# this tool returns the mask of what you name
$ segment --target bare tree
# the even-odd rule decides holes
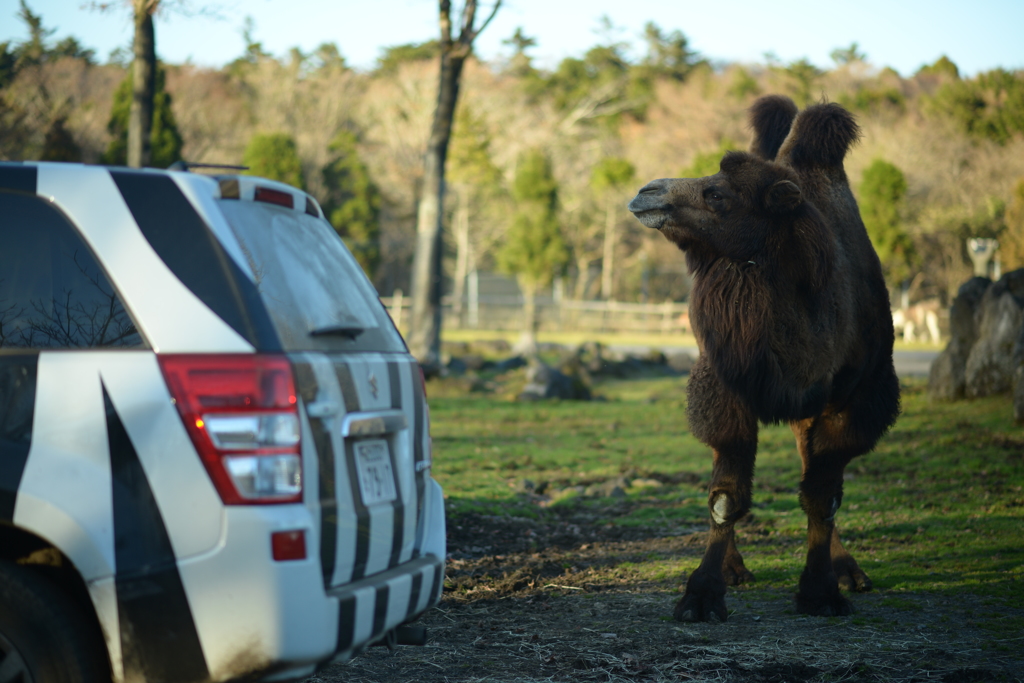
[[[423,187],[417,214],[417,238],[412,277],[412,303],[410,349],[426,370],[434,370],[440,366],[440,353],[443,217],[442,212],[445,183],[445,163],[458,95],[462,70],[466,60],[471,55],[473,42],[492,20],[501,5],[501,0],[497,0],[486,19],[476,28],[478,0],[465,0],[459,18],[459,34],[453,37],[450,0],[439,0],[440,42],[440,76],[437,101],[424,161]]]

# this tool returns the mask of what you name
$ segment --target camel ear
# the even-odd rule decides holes
[[[771,211],[777,213],[786,213],[794,211],[803,201],[801,190],[796,184],[788,180],[781,180],[772,185],[767,191],[765,201],[766,207]]]

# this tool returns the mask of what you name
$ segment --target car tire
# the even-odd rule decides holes
[[[95,625],[91,625],[80,607],[52,582],[31,569],[5,561],[0,561],[0,681],[15,683],[110,683],[110,678],[106,649]]]

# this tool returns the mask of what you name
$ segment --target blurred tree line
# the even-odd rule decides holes
[[[1024,266],[1024,73],[997,69],[968,78],[945,56],[908,77],[871,63],[855,44],[834,50],[832,68],[824,69],[805,60],[784,63],[769,53],[760,64],[712,64],[693,51],[682,31],[650,24],[632,41],[605,18],[592,48],[546,69],[533,63],[536,41],[523,26],[505,41],[507,56],[487,64],[472,58],[466,64],[447,165],[445,269],[449,291],[461,292],[467,272],[501,269],[518,277],[525,291],[541,292],[559,281],[569,297],[659,301],[684,298],[689,288],[681,254],[656,233],[642,227],[623,207],[640,186],[651,178],[713,174],[724,151],[747,147],[746,108],[761,94],[786,93],[802,106],[825,97],[855,111],[864,135],[847,160],[847,171],[891,287],[908,289],[910,298],[949,297],[972,272],[963,241],[970,236],[996,237],[1003,270]],[[238,59],[220,69],[159,63],[150,142],[153,166],[179,160],[247,165],[256,173],[303,187],[314,195],[384,296],[408,286],[416,229],[416,204],[423,190],[423,154],[436,101],[438,41],[394,46],[383,50],[373,70],[351,69],[338,46],[327,43],[307,54],[296,48],[281,57],[266,52],[251,20],[243,29],[244,47]],[[122,163],[131,80],[127,50],[118,50],[103,62],[71,36],[58,39],[24,0],[17,16],[25,28],[25,39],[0,44],[0,158],[79,160],[88,163]]]

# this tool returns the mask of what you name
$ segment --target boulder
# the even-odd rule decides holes
[[[527,383],[519,397],[520,400],[535,400],[552,398],[570,400],[590,400],[590,389],[571,377],[548,365],[535,356],[530,356],[526,373]]]
[[[668,367],[677,372],[683,374],[691,373],[695,360],[689,353],[683,352],[677,352],[668,356],[667,361]]]
[[[445,374],[449,376],[460,376],[465,374],[467,370],[466,364],[459,357],[451,356],[444,365],[445,369]]]
[[[950,340],[946,348],[933,362],[930,372],[928,390],[931,398],[941,400],[957,400],[965,397],[965,369],[968,356],[979,336],[975,320],[979,304],[992,283],[988,278],[974,277],[961,285],[950,309]]]
[[[460,357],[467,370],[478,371],[485,369],[487,366],[487,362],[485,358],[478,354],[467,354]]]
[[[978,338],[968,354],[964,370],[965,396],[974,398],[1009,392],[1013,389],[1015,369],[1014,352],[1024,321],[1024,268],[1009,272],[986,290],[974,316]]]
[[[497,374],[501,374],[517,369],[526,365],[527,361],[521,355],[516,355],[493,364],[493,369]]]
[[[1024,363],[1017,366],[1015,373],[1015,385],[1013,397],[1014,420],[1017,424],[1024,425]]]

